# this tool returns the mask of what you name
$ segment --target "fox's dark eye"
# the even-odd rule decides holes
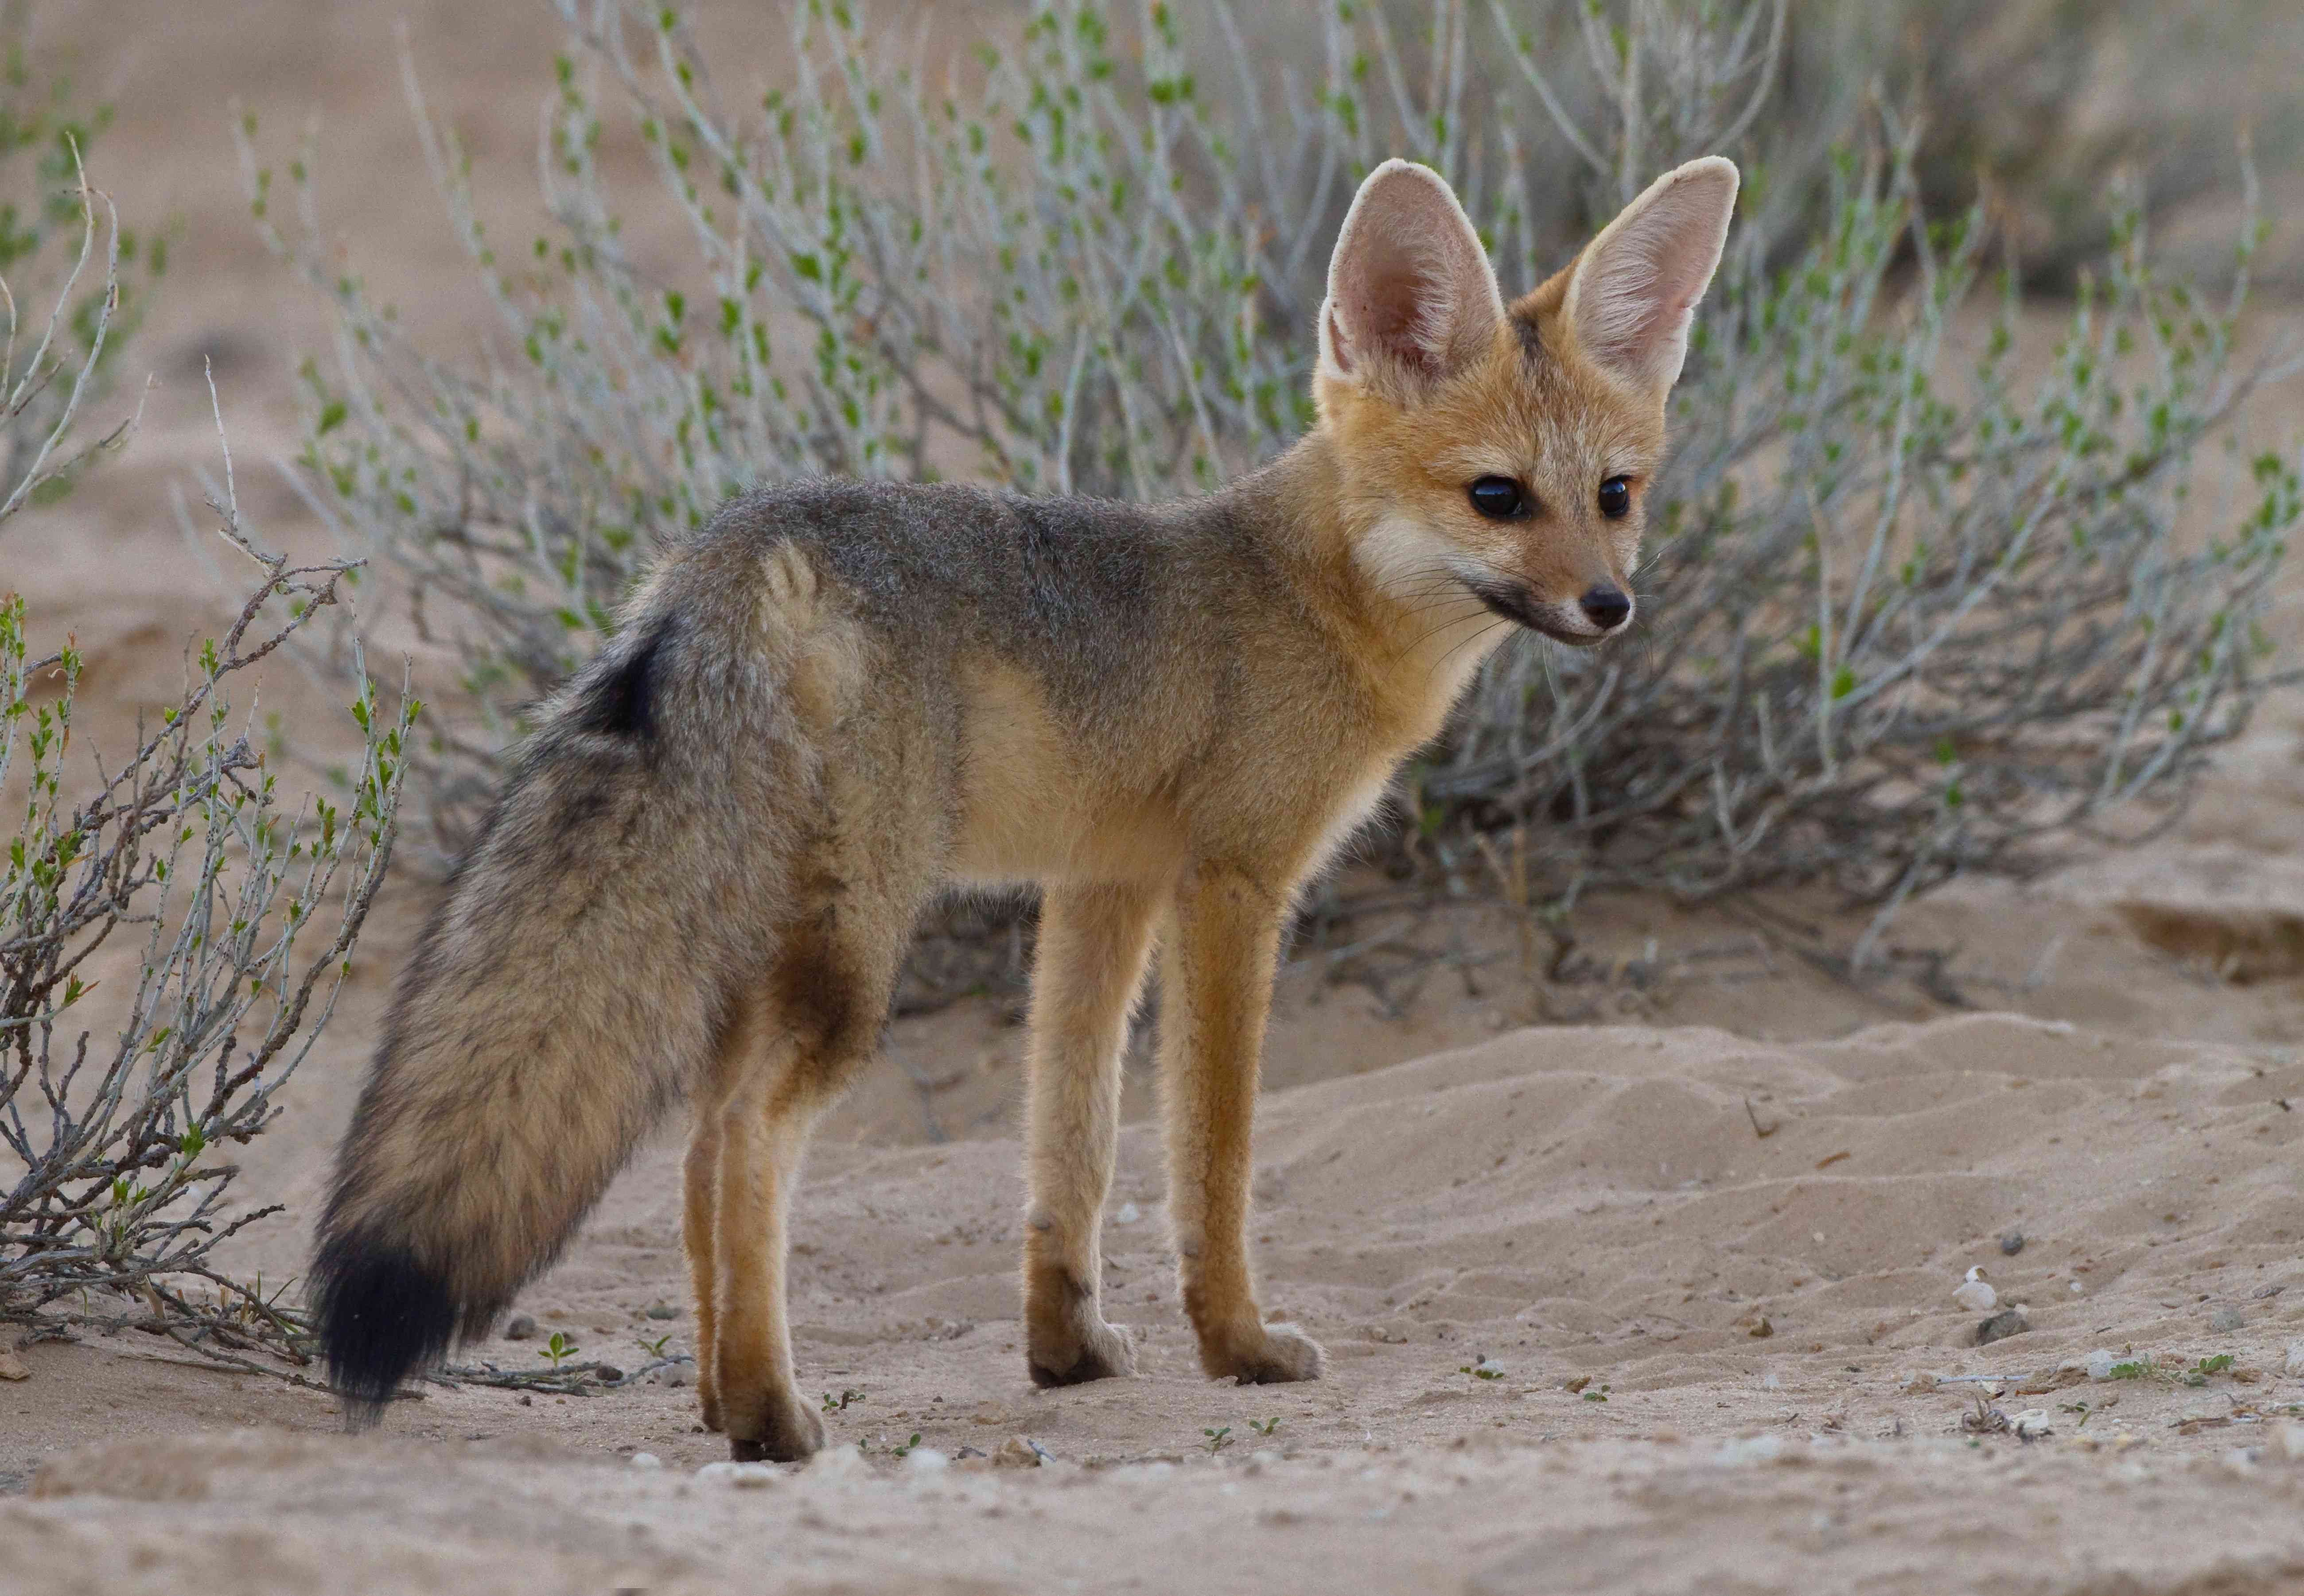
[[[1471,503],[1481,514],[1491,519],[1511,519],[1521,513],[1526,502],[1521,486],[1512,478],[1500,476],[1489,476],[1475,480],[1468,490]]]
[[[1598,506],[1603,514],[1611,519],[1619,519],[1627,514],[1631,506],[1631,493],[1628,480],[1621,476],[1604,480],[1598,490]]]

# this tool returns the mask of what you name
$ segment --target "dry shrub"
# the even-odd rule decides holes
[[[258,568],[234,622],[190,659],[182,697],[108,751],[76,722],[77,650],[35,644],[38,626],[21,595],[0,591],[0,792],[13,814],[0,869],[0,1317],[52,1322],[41,1310],[97,1290],[130,1296],[137,1320],[215,1356],[252,1344],[296,1352],[299,1324],[265,1289],[224,1272],[214,1249],[278,1205],[231,1213],[232,1149],[262,1133],[276,1117],[275,1095],[318,1038],[389,858],[415,703],[383,711],[353,655],[360,754],[348,766],[342,802],[284,803],[257,735],[229,703],[236,682],[335,602],[348,563],[299,567],[255,549],[241,533],[227,456],[218,530]],[[45,203],[0,208],[0,253],[19,266],[0,370],[0,549],[30,551],[47,531],[20,513],[53,498],[128,435],[132,417],[83,444],[77,424],[101,386],[124,318],[121,271],[130,247],[103,197],[79,182],[72,192],[79,252],[51,275],[52,312],[17,336],[16,316],[46,259],[28,220],[54,221]],[[0,102],[0,156],[28,147],[22,130],[52,124]],[[0,17],[0,43],[20,39],[21,8]],[[77,169],[79,137],[69,122],[54,133]],[[132,975],[112,955],[140,942]],[[8,89],[25,87],[11,49]]]
[[[2046,359],[2029,349],[1981,206],[1946,211],[1930,186],[1946,158],[1885,82],[1928,52],[1872,8],[1707,0],[1338,5],[1255,14],[1217,0],[1114,13],[1063,0],[971,48],[843,4],[794,4],[778,89],[734,88],[673,7],[560,0],[570,41],[541,114],[538,162],[554,228],[533,241],[495,239],[473,205],[462,153],[409,86],[437,179],[501,318],[503,344],[477,360],[415,350],[323,246],[309,151],[292,166],[298,224],[284,228],[271,173],[248,147],[250,199],[278,249],[335,300],[342,332],[333,367],[313,367],[305,484],[315,511],[405,574],[427,633],[461,649],[468,707],[419,754],[425,818],[443,855],[467,838],[529,706],[606,637],[614,604],[656,543],[758,481],[818,473],[984,478],[1027,493],[1077,491],[1142,498],[1193,491],[1273,453],[1299,433],[1327,242],[1359,176],[1388,154],[1426,160],[1457,184],[1510,286],[1532,285],[1654,172],[1699,152],[1734,153],[1751,177],[1678,395],[1638,638],[1583,656],[1522,638],[1498,654],[1441,747],[1411,773],[1402,846],[1461,882],[1517,837],[1509,869],[1531,905],[1566,908],[1588,889],[1629,886],[1690,899],[1766,882],[1821,879],[1887,908],[1966,868],[2025,866],[2080,835],[2131,836],[2164,822],[2262,688],[2264,596],[2300,508],[2295,460],[2264,457],[2250,502],[2187,516],[2194,454],[2262,374],[2233,368],[2231,339],[2258,230],[2249,219],[2230,292],[2214,303],[2154,272],[2134,195],[2104,195],[2107,246]],[[671,280],[638,266],[601,151],[622,139],[644,150],[689,248]],[[1997,278],[2001,303],[1978,359],[1954,327]]]

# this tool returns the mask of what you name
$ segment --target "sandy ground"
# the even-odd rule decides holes
[[[1045,1394],[1026,1380],[1016,1316],[1018,1029],[1001,1005],[975,1002],[898,1026],[892,1059],[830,1127],[800,1200],[792,1290],[802,1381],[825,1394],[834,1448],[807,1469],[719,1470],[677,1368],[589,1397],[430,1386],[354,1440],[326,1393],[197,1365],[136,1330],[25,1347],[30,1379],[0,1385],[0,1591],[1766,1592],[1803,1590],[2257,1592],[2304,1588],[2304,697],[2272,701],[2173,835],[2033,883],[1961,882],[1898,923],[1907,975],[1858,991],[1819,973],[1751,917],[1618,900],[1590,912],[1577,958],[1547,980],[1496,909],[1470,904],[1367,921],[1396,942],[1347,961],[1300,949],[1281,983],[1259,1127],[1257,1230],[1266,1298],[1326,1343],[1333,1374],[1315,1386],[1240,1389],[1200,1378],[1173,1294],[1144,1052],[1131,1053],[1122,1169],[1108,1215],[1107,1311],[1142,1338],[1139,1378]],[[285,440],[287,374],[322,325],[248,233],[231,168],[224,101],[237,93],[289,131],[318,106],[353,252],[424,334],[455,337],[479,325],[399,112],[387,17],[368,9],[241,0],[168,28],[158,6],[59,6],[58,38],[123,109],[97,165],[129,215],[176,216],[176,266],[136,356],[160,377],[138,450],[114,474],[0,545],[38,621],[89,650],[87,728],[99,744],[173,686],[184,638],[224,612],[224,588],[159,507],[214,455],[200,360],[215,359],[258,532],[301,535],[258,461]],[[522,1311],[621,1369],[688,1346],[672,1139],[648,1147]],[[233,1254],[272,1279],[290,1275],[387,984],[426,902],[412,881],[380,909],[333,1031],[284,1097],[287,1117],[247,1158],[242,1196],[289,1205]],[[526,195],[528,120],[553,40],[528,5],[407,7],[419,55],[506,207]],[[1954,1290],[1975,1267],[2029,1328],[1985,1347]],[[265,681],[266,702],[304,725],[342,694],[285,668]],[[1402,947],[1461,953],[1414,990],[1385,976]],[[533,1340],[471,1347],[469,1361],[540,1368]],[[1847,932],[1827,907],[1784,896],[1765,913]],[[2294,392],[2257,410],[2274,440],[2293,435]],[[2275,629],[2299,642],[2304,580],[2292,578]]]

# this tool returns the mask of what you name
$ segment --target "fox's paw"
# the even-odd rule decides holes
[[[1202,1346],[1203,1366],[1211,1378],[1234,1377],[1240,1385],[1287,1383],[1320,1379],[1326,1371],[1326,1356],[1321,1346],[1292,1324],[1276,1323],[1258,1327],[1258,1339],[1236,1338],[1223,1346]]]
[[[1037,1336],[1028,1348],[1028,1369],[1035,1384],[1045,1389],[1135,1374],[1136,1365],[1133,1342],[1127,1327],[1109,1324],[1099,1318],[1093,1318],[1085,1330],[1072,1325],[1043,1339]]]
[[[720,1432],[725,1428],[716,1387],[700,1379],[698,1385],[701,1423],[708,1432]]]
[[[824,1425],[818,1414],[796,1399],[770,1398],[764,1405],[765,1411],[756,1417],[742,1420],[731,1415],[727,1424],[730,1458],[737,1462],[792,1462],[806,1459],[820,1450],[825,1441]]]

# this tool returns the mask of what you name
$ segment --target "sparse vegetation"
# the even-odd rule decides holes
[[[258,568],[235,619],[190,653],[182,694],[128,739],[96,747],[74,717],[83,659],[70,639],[50,639],[19,594],[0,594],[0,795],[14,810],[0,877],[0,1318],[135,1322],[225,1362],[253,1345],[301,1356],[301,1318],[283,1298],[286,1284],[241,1281],[217,1266],[218,1245],[280,1210],[275,1203],[225,1216],[237,1169],[227,1151],[260,1135],[276,1116],[275,1098],[325,1027],[390,855],[416,702],[384,710],[352,653],[359,752],[345,763],[341,796],[289,804],[267,764],[267,736],[233,714],[236,682],[335,604],[352,563],[300,566],[258,549],[242,533],[227,450],[214,532]],[[106,198],[78,175],[81,125],[30,97],[21,52],[24,11],[9,10],[0,159],[35,148],[39,183],[69,174],[78,253],[57,273],[46,320],[19,327],[30,295],[5,294],[9,339],[0,362],[0,421],[8,475],[0,483],[0,539],[40,538],[18,516],[53,499],[129,434],[132,415],[85,442],[81,428],[129,318],[120,274],[135,251]],[[43,242],[61,219],[52,194],[0,206],[0,266],[22,262],[27,287],[44,273]]]
[[[1204,1428],[1202,1431],[1206,1449],[1213,1456],[1218,1453],[1230,1443],[1231,1426]]]
[[[2108,195],[2108,251],[2046,358],[2022,322],[1985,214],[1928,203],[1915,122],[1860,87],[1902,47],[1863,28],[1787,24],[1785,5],[1508,4],[1334,7],[1275,27],[1289,48],[1249,51],[1226,0],[1127,15],[1064,0],[943,71],[849,7],[792,6],[790,82],[748,110],[729,99],[676,8],[561,0],[570,41],[547,104],[544,178],[554,230],[530,241],[495,237],[464,183],[465,156],[410,89],[435,172],[507,334],[506,359],[477,367],[428,357],[327,252],[311,150],[294,163],[292,205],[248,144],[250,202],[278,248],[336,301],[344,359],[308,371],[307,493],[316,512],[403,574],[427,632],[463,650],[465,708],[419,751],[427,834],[445,855],[467,837],[529,705],[601,643],[647,551],[753,482],[813,472],[979,477],[1021,490],[1153,497],[1200,488],[1278,450],[1307,424],[1306,366],[1328,239],[1354,181],[1386,153],[1427,160],[1458,185],[1510,283],[1532,285],[1652,172],[1703,150],[1737,153],[1755,175],[1677,400],[1637,640],[1593,656],[1522,640],[1493,661],[1453,733],[1410,779],[1399,861],[1463,888],[1482,883],[1557,917],[1590,891],[1628,886],[1692,900],[1775,882],[1822,881],[1887,913],[1963,869],[2029,866],[2079,836],[2134,838],[2165,822],[2259,691],[2266,645],[2256,619],[2300,505],[2297,461],[2263,456],[2253,503],[2220,511],[2189,501],[2190,458],[2257,378],[2232,366],[2232,332],[2258,228],[2250,218],[2232,294],[2216,304],[2155,274],[2134,200]],[[646,152],[693,251],[665,277],[636,264],[602,152],[624,139]],[[1832,56],[1789,115],[1769,114],[1790,51]],[[2006,292],[1989,324],[1968,314],[1996,275]]]

